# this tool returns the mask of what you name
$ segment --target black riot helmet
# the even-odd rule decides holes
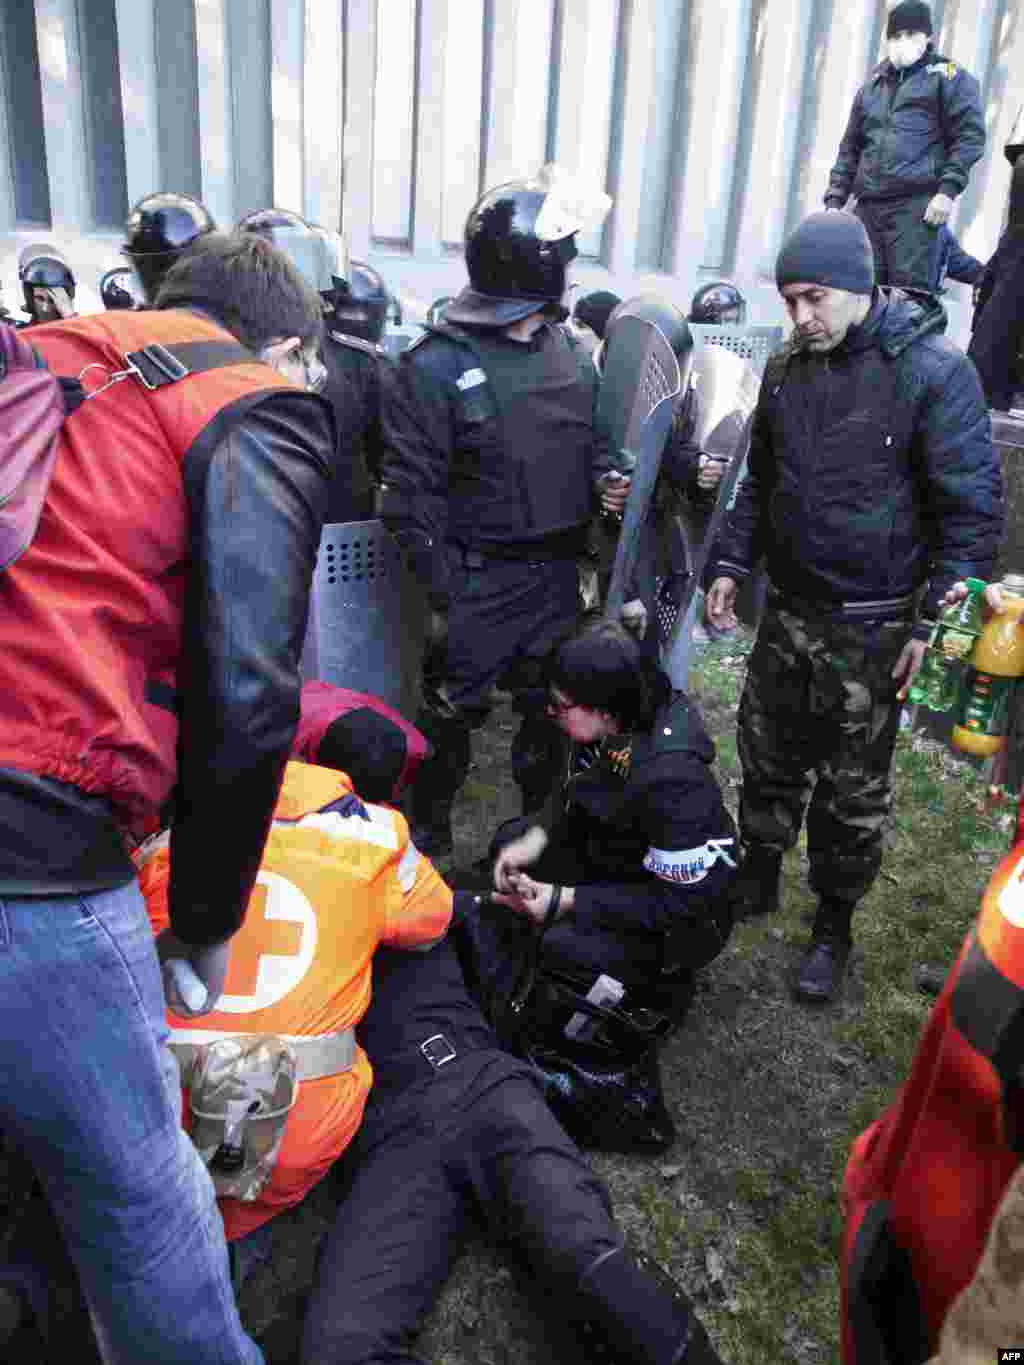
[[[139,276],[147,301],[151,303],[155,298],[169,269],[200,238],[217,229],[212,216],[201,202],[189,195],[175,192],[156,192],[143,197],[130,212],[126,225],[126,239],[122,250]]]
[[[340,331],[379,344],[384,332],[388,311],[392,307],[393,299],[381,275],[366,263],[353,259],[350,263],[347,290],[335,290],[333,317]]]
[[[66,258],[58,248],[49,243],[35,243],[24,248],[18,258],[18,275],[23,288],[26,311],[35,315],[33,292],[36,288],[65,289],[70,299],[74,298],[76,282]]]
[[[130,310],[145,309],[147,305],[138,276],[131,267],[123,266],[110,269],[101,278],[99,289],[102,302],[107,310]]]
[[[276,208],[257,210],[241,219],[236,230],[262,237],[284,253],[311,287],[322,296],[331,294],[334,288],[334,275],[335,255],[325,231],[312,225],[292,211]]]
[[[578,254],[574,235],[582,229],[599,226],[612,201],[602,193],[588,193],[556,167],[547,166],[535,177],[513,180],[486,192],[470,210],[465,227],[465,257],[470,283],[446,309],[447,322],[488,327],[506,327],[550,305],[559,305],[567,287],[567,267]]]
[[[700,324],[743,325],[746,319],[747,307],[744,297],[734,285],[726,281],[715,281],[703,286],[697,290],[692,299],[689,321]]]
[[[606,344],[619,320],[626,317],[636,317],[657,327],[662,333],[682,366],[694,348],[693,336],[687,321],[674,303],[660,295],[647,293],[623,301],[612,311],[605,326],[604,342],[594,357],[599,372],[603,372],[603,359]]]

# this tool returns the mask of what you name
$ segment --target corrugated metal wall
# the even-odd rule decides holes
[[[198,192],[223,223],[271,200],[348,231],[354,256],[373,259],[416,317],[432,298],[462,283],[458,249],[465,213],[481,188],[555,160],[604,182],[616,201],[605,230],[587,239],[577,279],[627,292],[656,282],[684,304],[699,280],[726,273],[750,292],[757,322],[781,316],[769,272],[784,231],[820,201],[854,91],[881,52],[885,0],[4,0],[0,10],[0,275],[11,307],[19,301],[13,261],[20,246],[41,236],[59,240],[80,268],[86,298],[103,268],[116,262],[120,224],[130,202],[155,187]],[[968,66],[982,82],[991,144],[959,206],[956,225],[966,248],[985,258],[999,235],[1009,175],[1001,147],[1024,93],[1023,0],[936,0],[939,50]]]

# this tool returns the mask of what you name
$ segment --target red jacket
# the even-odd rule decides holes
[[[134,376],[114,382],[67,417],[35,540],[0,578],[0,774],[28,774],[104,798],[121,828],[134,835],[156,827],[160,808],[176,785],[171,913],[176,931],[188,943],[219,942],[237,928],[253,883],[298,714],[298,667],[333,445],[333,419],[324,401],[299,390],[245,351],[239,361],[211,369],[210,343],[238,348],[232,336],[208,318],[179,311],[124,311],[50,324],[33,329],[33,344],[56,375],[79,376],[90,391],[126,368],[126,355],[152,344],[192,349],[197,372],[149,392]],[[222,864],[211,869],[206,844],[211,823],[229,801],[236,818],[222,836]]]
[[[846,1172],[843,1194],[846,1217],[842,1271],[842,1343],[844,1365],[890,1365],[924,1358],[934,1350],[951,1303],[975,1274],[992,1219],[1024,1149],[1024,1102],[1019,1071],[1024,1060],[1024,844],[1018,843],[996,870],[983,897],[981,910],[929,1019],[906,1082],[892,1107],[855,1141]]]

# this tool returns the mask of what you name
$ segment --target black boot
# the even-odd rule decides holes
[[[782,864],[782,853],[760,845],[746,845],[745,856],[729,891],[734,918],[740,920],[777,912],[780,907],[780,884]]]
[[[824,1003],[833,998],[841,983],[852,948],[851,924],[854,902],[823,898],[816,913],[812,934],[812,942],[799,970],[794,989],[796,999],[810,1003]]]
[[[569,1307],[569,1315],[577,1321],[581,1355],[590,1365],[723,1365],[688,1299],[676,1282],[651,1258],[623,1248],[599,1259],[581,1278],[575,1303]]]
[[[418,770],[409,799],[411,835],[416,847],[433,861],[450,860],[453,852],[453,840],[451,820],[453,803],[468,773],[471,751],[471,734],[469,724],[461,717],[443,717],[425,706],[417,715],[415,724],[430,741],[433,752]]]

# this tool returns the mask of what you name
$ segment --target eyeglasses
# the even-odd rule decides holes
[[[573,701],[563,701],[554,694],[549,692],[546,704],[546,708],[549,712],[558,717],[563,717],[576,708],[579,704]]]

